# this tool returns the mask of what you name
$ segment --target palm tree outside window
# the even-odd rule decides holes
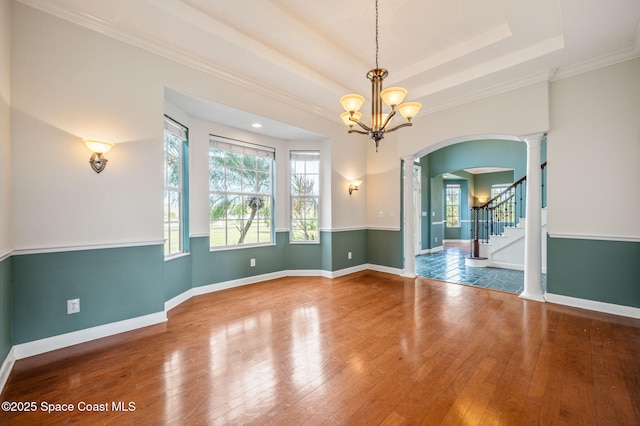
[[[238,246],[273,244],[274,240],[273,206],[274,206],[273,175],[275,154],[274,149],[219,137],[211,137],[209,151],[209,186],[210,208],[210,249]]]
[[[319,242],[319,212],[320,178],[320,151],[290,151],[290,195],[291,199],[290,222],[290,242]]]

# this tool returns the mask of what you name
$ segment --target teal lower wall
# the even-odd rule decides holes
[[[0,262],[0,366],[9,352],[12,346],[11,329],[12,331],[12,306],[11,301],[12,297],[11,274],[11,266],[12,262],[11,258],[8,258]]]
[[[367,263],[399,269],[403,269],[404,264],[403,259],[403,235],[401,231],[375,230],[366,230],[367,234]]]
[[[209,251],[209,237],[191,238],[191,248],[193,287],[197,287],[212,284],[246,278],[251,276],[271,273],[285,270],[286,259],[285,252],[285,242],[289,234],[278,232],[276,236],[276,244],[271,246],[249,247],[238,249]],[[256,267],[250,266],[251,259],[256,259]]]
[[[287,232],[277,232],[275,245],[222,251],[209,251],[207,237],[191,238],[191,254],[164,261],[162,245],[11,256],[0,263],[0,359],[4,359],[12,346],[18,344],[163,311],[165,302],[195,287],[288,270],[337,271],[365,264],[370,264],[399,269],[403,269],[403,236],[401,231],[369,230],[322,232],[320,244],[290,244]],[[548,258],[547,277],[547,291],[553,294],[640,308],[640,243],[560,238],[547,239]],[[80,298],[81,313],[66,315],[66,300]],[[250,267],[250,258],[256,259],[256,267]]]
[[[164,261],[164,285],[163,294],[165,302],[191,289],[192,277],[192,262],[191,255],[186,255]]]
[[[356,230],[354,231],[343,231],[331,233],[332,243],[332,266],[331,271],[335,271],[361,265],[367,263],[368,241],[367,239],[368,231],[364,230]],[[348,252],[351,252],[353,258],[349,259]]]
[[[164,311],[163,276],[163,245],[146,246],[12,256],[12,325],[14,345],[48,337]],[[80,313],[67,315],[67,299],[80,298]]]
[[[320,231],[320,243],[289,244],[289,232],[277,233],[282,236],[278,238],[278,244],[282,244],[284,247],[285,262],[284,267],[285,270],[319,270],[323,269],[323,262],[326,253],[330,253],[332,233]],[[330,267],[330,262],[324,262],[326,264]],[[323,249],[328,246],[328,250]]]
[[[601,302],[640,308],[640,242],[627,242],[560,238],[547,237],[547,292],[555,294]]]
[[[276,244],[270,246],[250,247],[239,249],[210,251],[208,237],[191,238],[192,282],[195,287],[224,282],[288,270],[317,270],[334,271],[360,265],[367,263],[367,230],[354,230],[356,231],[320,232],[320,243],[289,243],[289,232],[276,232]],[[250,259],[255,259],[256,267],[250,267]],[[352,259],[348,259],[348,252],[352,252]]]
[[[6,356],[12,345],[19,344],[163,311],[165,302],[195,287],[219,283],[288,270],[337,271],[369,263],[399,269],[403,267],[403,243],[401,231],[353,230],[354,231],[321,232],[320,244],[291,244],[288,232],[277,232],[275,245],[230,250],[210,251],[208,237],[190,238],[190,254],[164,261],[162,245],[47,253],[13,256],[0,263],[0,358]],[[80,313],[67,315],[67,299],[80,298]],[[256,259],[256,267],[249,266],[251,258]]]

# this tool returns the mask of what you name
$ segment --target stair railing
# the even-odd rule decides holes
[[[519,218],[525,217],[526,207],[526,176],[524,176],[485,203],[471,208],[472,220],[472,257],[479,257],[479,247],[480,243],[488,243],[491,236],[503,235],[505,227],[515,227]],[[546,169],[547,163],[545,162],[541,165],[542,173],[542,205],[546,208]]]

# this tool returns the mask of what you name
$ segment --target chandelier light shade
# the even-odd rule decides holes
[[[384,138],[385,133],[391,132],[403,127],[412,126],[411,119],[415,117],[422,105],[417,102],[410,102],[402,103],[407,94],[407,90],[401,87],[392,87],[382,90],[382,82],[388,75],[388,70],[378,67],[378,0],[376,0],[376,36],[375,40],[376,50],[376,68],[369,71],[366,76],[372,83],[372,104],[371,125],[367,125],[360,120],[362,115],[359,111],[364,104],[365,98],[358,94],[347,94],[339,100],[345,111],[341,115],[343,122],[350,128],[348,133],[356,133],[368,135],[375,145],[377,153],[380,141]],[[407,121],[394,127],[389,126],[397,110]],[[383,113],[382,102],[392,109],[389,113]],[[364,130],[353,129],[355,123]]]

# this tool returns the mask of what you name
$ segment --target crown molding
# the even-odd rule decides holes
[[[240,74],[220,64],[207,61],[195,55],[176,49],[141,36],[135,36],[113,28],[108,22],[80,11],[61,7],[53,2],[45,0],[17,0],[21,3],[104,35],[213,76],[236,86],[241,87],[296,108],[337,123],[342,123],[336,114],[327,111],[319,105],[311,104],[306,100],[278,89],[263,84],[254,78]],[[555,69],[538,72],[516,79],[433,104],[423,109],[417,117],[424,116],[517,89],[541,82],[552,82],[636,58],[640,57],[640,20],[629,48],[579,63]]]
[[[576,64],[552,70],[535,73],[501,84],[496,85],[445,101],[439,103],[435,103],[424,109],[424,113],[417,116],[427,115],[507,92],[545,81],[550,82],[556,81],[630,60],[640,57],[640,25],[634,40],[634,45],[629,48]]]
[[[640,44],[637,30],[634,45],[626,49],[592,59],[576,64],[567,66],[560,68],[551,75],[549,81],[555,81],[560,80],[584,73],[620,63],[640,57]]]
[[[341,122],[335,115],[326,111],[318,105],[311,104],[305,100],[294,95],[266,85],[257,80],[216,63],[204,60],[197,56],[157,42],[148,38],[132,35],[114,28],[106,22],[96,17],[82,12],[61,7],[46,0],[17,0],[21,3],[88,29],[146,51],[213,76],[232,84],[276,100],[293,107],[336,122]]]
[[[535,73],[503,83],[485,88],[448,100],[433,104],[426,108],[424,116],[437,112],[449,109],[472,102],[483,99],[532,85],[538,83],[548,81],[549,74],[546,70],[542,72]],[[422,115],[418,113],[418,117]]]

